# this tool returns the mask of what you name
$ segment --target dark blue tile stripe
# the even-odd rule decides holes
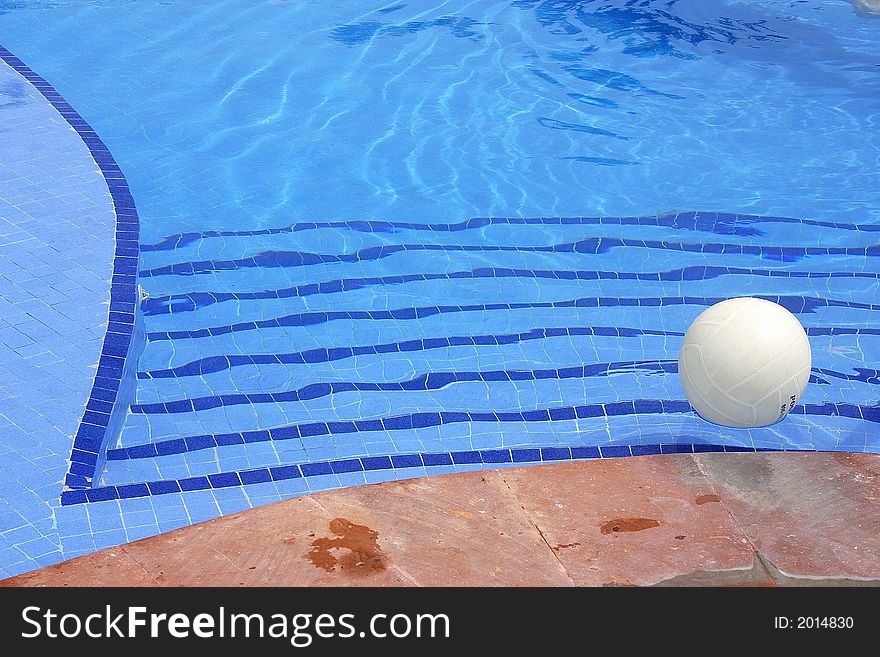
[[[586,326],[582,327],[558,327],[536,328],[520,333],[441,337],[414,339],[398,342],[310,349],[305,351],[274,354],[236,354],[211,356],[186,363],[177,367],[139,372],[138,379],[178,378],[208,374],[243,366],[262,365],[313,364],[341,360],[363,355],[378,355],[386,353],[403,353],[462,346],[501,346],[558,337],[609,337],[620,338],[646,336],[683,337],[685,332],[623,327]],[[880,335],[880,328],[828,327],[807,327],[807,333],[811,336],[854,335]],[[866,373],[878,370],[858,370],[856,376],[815,368],[816,372],[838,378],[853,378],[860,381],[867,377],[873,377],[866,383],[878,383],[875,375]]]
[[[374,419],[316,422],[282,426],[259,431],[191,436],[107,450],[107,459],[112,461],[151,458],[163,455],[198,451],[228,444],[239,444],[247,442],[292,440],[312,436],[415,429],[456,423],[479,422],[508,423],[513,422],[542,422],[633,415],[693,413],[691,406],[685,400],[631,400],[576,406],[550,408],[529,411],[471,412],[444,411],[424,412]]]
[[[518,423],[544,422],[637,415],[676,414],[690,414],[694,412],[686,400],[659,400],[640,399],[633,400],[523,411],[475,412],[453,411],[423,412],[375,419],[317,422],[289,425],[258,431],[236,433],[199,435],[107,450],[107,459],[116,461],[147,458],[210,449],[224,445],[250,442],[294,440],[314,436],[329,436],[353,433],[405,430],[468,422]],[[797,415],[811,415],[847,417],[880,424],[880,406],[861,406],[853,404],[828,402],[821,404],[797,405],[790,413]]]
[[[456,383],[482,382],[486,383],[576,379],[617,375],[626,372],[642,374],[678,374],[677,360],[643,360],[592,364],[558,369],[473,371],[463,372],[434,372],[420,375],[407,381],[387,382],[323,382],[310,384],[299,389],[278,392],[242,393],[181,399],[170,401],[130,405],[131,412],[139,414],[178,414],[238,405],[272,404],[309,401],[339,393],[352,392],[398,392],[439,390]],[[825,377],[859,382],[871,385],[880,385],[880,369],[856,368],[854,375],[825,368],[814,368],[809,381],[816,384],[829,384]],[[273,364],[282,363],[280,356],[267,355],[259,360]],[[104,401],[94,403],[100,407],[89,410],[98,410],[107,405]],[[232,357],[216,357],[227,363]]]
[[[687,443],[681,444],[584,446],[498,449],[374,456],[236,471],[181,479],[150,482],[142,484],[107,486],[85,490],[67,490],[62,495],[62,505],[150,496],[181,492],[216,489],[253,484],[348,473],[419,468],[427,469],[463,465],[533,464],[594,459],[620,458],[632,456],[678,453],[784,451],[814,451]]]
[[[574,242],[545,246],[518,246],[477,244],[467,245],[426,243],[396,244],[368,247],[353,253],[333,254],[293,251],[267,251],[245,258],[225,260],[211,260],[176,263],[140,271],[142,277],[170,275],[190,275],[247,268],[288,268],[335,263],[352,263],[378,260],[402,253],[435,252],[472,252],[557,253],[603,254],[614,248],[627,247],[693,253],[727,255],[751,255],[784,262],[793,262],[810,256],[880,257],[880,244],[866,247],[821,246],[805,247],[725,243],[687,243],[602,236],[588,238]]]
[[[346,392],[398,392],[439,390],[456,383],[481,382],[510,382],[577,379],[606,376],[625,372],[648,373],[678,373],[678,362],[670,360],[644,360],[592,364],[558,369],[437,372],[423,374],[406,381],[384,382],[330,382],[314,383],[295,390],[200,397],[153,403],[133,404],[130,411],[141,414],[178,414],[213,408],[250,404],[301,402]]]
[[[337,279],[318,283],[309,283],[280,289],[245,292],[192,292],[152,297],[141,304],[145,315],[153,315],[188,312],[227,301],[271,300],[348,292],[374,286],[390,286],[416,282],[512,278],[545,279],[565,281],[629,280],[667,282],[699,282],[727,275],[746,275],[755,277],[824,279],[833,278],[880,278],[880,272],[815,272],[698,265],[660,272],[625,272],[594,270],[539,270],[516,268],[483,268],[446,273],[419,273],[371,277]]]
[[[365,355],[378,355],[388,353],[403,353],[462,346],[501,346],[556,337],[602,336],[618,338],[644,336],[683,337],[683,332],[621,327],[590,326],[586,327],[559,327],[535,328],[521,333],[480,335],[476,336],[457,336],[415,339],[398,342],[310,349],[305,351],[276,354],[238,354],[209,356],[173,368],[138,372],[138,379],[197,376],[213,373],[241,366],[277,364],[310,364],[335,361]]]
[[[685,305],[710,306],[728,299],[724,297],[669,296],[665,297],[587,297],[551,302],[529,302],[409,307],[387,310],[358,310],[297,313],[269,319],[196,329],[162,332],[152,332],[147,335],[150,340],[168,340],[206,338],[238,332],[282,327],[311,326],[339,320],[420,320],[432,316],[451,313],[570,308],[604,308],[619,307],[652,308]],[[880,305],[795,295],[768,295],[755,293],[750,296],[771,301],[781,305],[794,314],[812,313],[823,307],[840,307],[872,311],[880,310]]]
[[[61,96],[53,87],[4,47],[0,45],[0,59],[17,71],[37,89],[79,135],[97,164],[106,182],[116,212],[115,250],[110,289],[109,323],[104,337],[98,368],[83,416],[74,439],[65,486],[69,489],[86,489],[92,486],[111,413],[119,391],[126,356],[132,343],[138,297],[137,286],[139,220],[134,201],[125,178],[109,150],[89,125]],[[150,490],[143,483],[122,487],[125,495],[149,494]],[[90,501],[101,499],[112,499],[104,489],[92,489],[87,491]],[[75,492],[66,490],[62,495]],[[79,490],[77,496],[85,491]]]
[[[186,246],[202,239],[222,237],[246,237],[279,234],[327,228],[345,228],[360,232],[383,233],[398,229],[438,232],[456,232],[482,228],[492,225],[591,225],[652,226],[750,237],[764,234],[754,225],[777,223],[797,224],[865,232],[880,232],[880,224],[858,224],[768,216],[688,211],[678,213],[654,216],[624,217],[541,217],[533,218],[509,217],[473,218],[462,222],[449,224],[437,223],[426,224],[409,222],[364,220],[317,222],[301,222],[282,227],[254,230],[228,231],[210,231],[183,233],[169,236],[158,243],[142,246],[143,251],[172,250]]]

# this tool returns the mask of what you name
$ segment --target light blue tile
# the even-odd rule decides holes
[[[281,497],[290,497],[306,493],[310,490],[308,485],[304,479],[299,478],[297,479],[293,479],[283,480],[275,482],[275,487]]]
[[[117,508],[109,508],[103,511],[95,509],[93,505],[89,505],[90,512],[89,515],[89,521],[91,529],[96,532],[120,529],[123,527],[123,522],[122,515]]]
[[[155,525],[137,526],[125,529],[127,541],[130,542],[153,536],[159,533],[159,526]]]
[[[58,550],[58,544],[48,538],[41,537],[16,546],[30,558],[40,557]]]
[[[127,539],[125,531],[118,529],[120,530],[98,531],[94,533],[93,537],[95,545],[95,549],[102,549],[126,543]]]
[[[134,527],[148,526],[155,525],[157,521],[154,513],[151,508],[150,510],[134,511],[127,513],[123,513],[122,517],[125,528],[127,531]]]
[[[14,544],[19,545],[40,538],[41,534],[30,524],[29,524],[4,532],[3,536]]]
[[[72,536],[62,538],[62,544],[65,554],[69,559],[68,552],[71,551],[82,551],[80,552],[93,551],[95,548],[95,540],[92,535],[86,535],[82,536]]]

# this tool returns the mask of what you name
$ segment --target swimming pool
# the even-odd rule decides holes
[[[717,449],[792,449],[880,451],[878,268],[880,22],[858,15],[847,2],[599,2],[551,1],[399,3],[364,2],[103,2],[0,2],[0,43],[47,80],[98,133],[129,183],[139,217],[142,344],[129,354],[131,397],[116,400],[126,414],[120,430],[108,435],[90,472],[59,450],[66,487],[45,487],[58,549],[50,559],[1,562],[7,573],[302,492],[463,469],[563,459]],[[740,294],[768,298],[793,311],[809,331],[814,371],[802,404],[782,423],[762,429],[734,431],[696,418],[683,398],[676,369],[677,350],[689,322],[709,304]]]

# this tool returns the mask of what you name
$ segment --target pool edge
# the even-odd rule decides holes
[[[880,585],[880,538],[869,529],[878,517],[872,498],[880,492],[880,479],[865,481],[865,475],[880,468],[880,455],[844,453],[708,454],[658,455],[462,473],[384,483],[312,494],[244,511],[88,555],[0,582],[0,586],[489,586],[753,586]],[[344,566],[344,547],[323,560],[320,545],[344,536],[352,527],[375,532],[374,557],[363,568]],[[813,494],[826,500],[822,509],[808,503]],[[426,519],[433,530],[424,532]]]
[[[145,338],[138,310],[139,294],[137,280],[139,252],[139,219],[136,207],[125,177],[108,148],[93,129],[53,87],[4,46],[0,45],[0,58],[38,91],[79,136],[101,173],[110,195],[116,220],[114,236],[115,246],[109,290],[108,320],[92,387],[74,437],[60,498],[63,506],[70,491],[92,488],[99,471],[109,440],[119,432],[130,400],[134,397],[135,378],[131,369],[137,353],[143,348]]]

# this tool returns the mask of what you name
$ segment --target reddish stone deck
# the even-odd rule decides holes
[[[650,456],[473,472],[350,488],[280,502],[89,555],[1,582],[2,586],[68,586],[315,585],[431,586],[542,585],[561,586],[689,584],[721,585],[880,584],[880,456],[859,454],[760,453]]]

